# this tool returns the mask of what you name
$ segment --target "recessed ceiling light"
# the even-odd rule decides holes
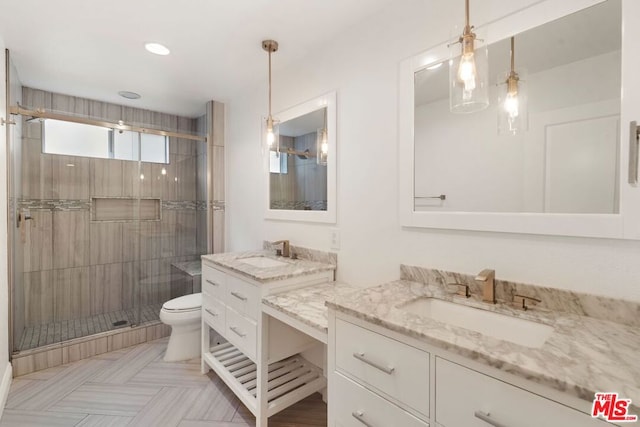
[[[443,64],[443,62],[439,62],[441,63],[438,63],[428,67],[425,68],[428,70],[434,70],[440,68]]]
[[[129,91],[119,91],[118,94],[122,97],[129,99],[140,99],[141,97],[141,95],[137,93]]]
[[[170,50],[165,46],[161,44],[157,43],[146,43],[145,45],[145,49],[150,52],[159,55],[168,55],[170,54]]]

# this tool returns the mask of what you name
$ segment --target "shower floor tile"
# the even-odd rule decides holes
[[[130,326],[130,320],[135,318],[135,309],[129,309],[78,319],[66,320],[28,327],[24,329],[17,351],[24,351],[43,346],[62,342],[70,339],[82,337]],[[162,304],[153,304],[141,307],[140,320],[140,324],[146,323],[159,320],[159,314]],[[122,320],[127,320],[125,324],[114,326],[113,323]]]

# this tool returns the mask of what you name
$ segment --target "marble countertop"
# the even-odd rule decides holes
[[[349,285],[344,283],[334,282],[330,282],[325,284],[310,286],[294,290],[268,296],[262,299],[263,303],[291,317],[296,319],[313,328],[318,330],[323,333],[327,333],[328,325],[328,310],[325,303],[339,297],[343,297],[356,292],[362,288]]]
[[[174,267],[191,276],[196,276],[201,275],[201,261],[188,261],[184,262],[178,262],[170,264]]]
[[[232,270],[259,282],[268,282],[333,270],[337,269],[335,265],[306,260],[300,258],[294,259],[276,256],[270,251],[262,250],[254,251],[214,254],[202,256],[202,260],[210,262],[218,266]],[[267,258],[285,263],[283,266],[267,267],[259,267],[243,262],[243,259],[261,257]]]
[[[362,290],[354,296],[338,297],[326,302],[328,306],[337,310],[417,339],[429,344],[518,376],[559,390],[589,401],[593,400],[595,392],[617,392],[625,398],[631,399],[635,407],[640,403],[640,328],[573,314],[535,309],[524,311],[500,304],[492,305],[473,299],[467,299],[446,293],[441,287],[402,280]],[[552,326],[555,331],[540,348],[530,348],[416,315],[398,308],[414,300],[426,297],[434,297],[534,321]]]

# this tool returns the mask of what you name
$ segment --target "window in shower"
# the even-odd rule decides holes
[[[48,119],[43,122],[43,153],[89,157],[138,161],[167,164],[169,163],[169,138],[166,136],[128,131],[119,131],[108,128],[58,120]]]

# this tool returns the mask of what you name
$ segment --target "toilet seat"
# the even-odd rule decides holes
[[[176,313],[187,312],[200,311],[202,304],[202,293],[196,293],[194,294],[186,295],[181,297],[175,298],[164,303],[162,307],[162,310],[169,313]]]

